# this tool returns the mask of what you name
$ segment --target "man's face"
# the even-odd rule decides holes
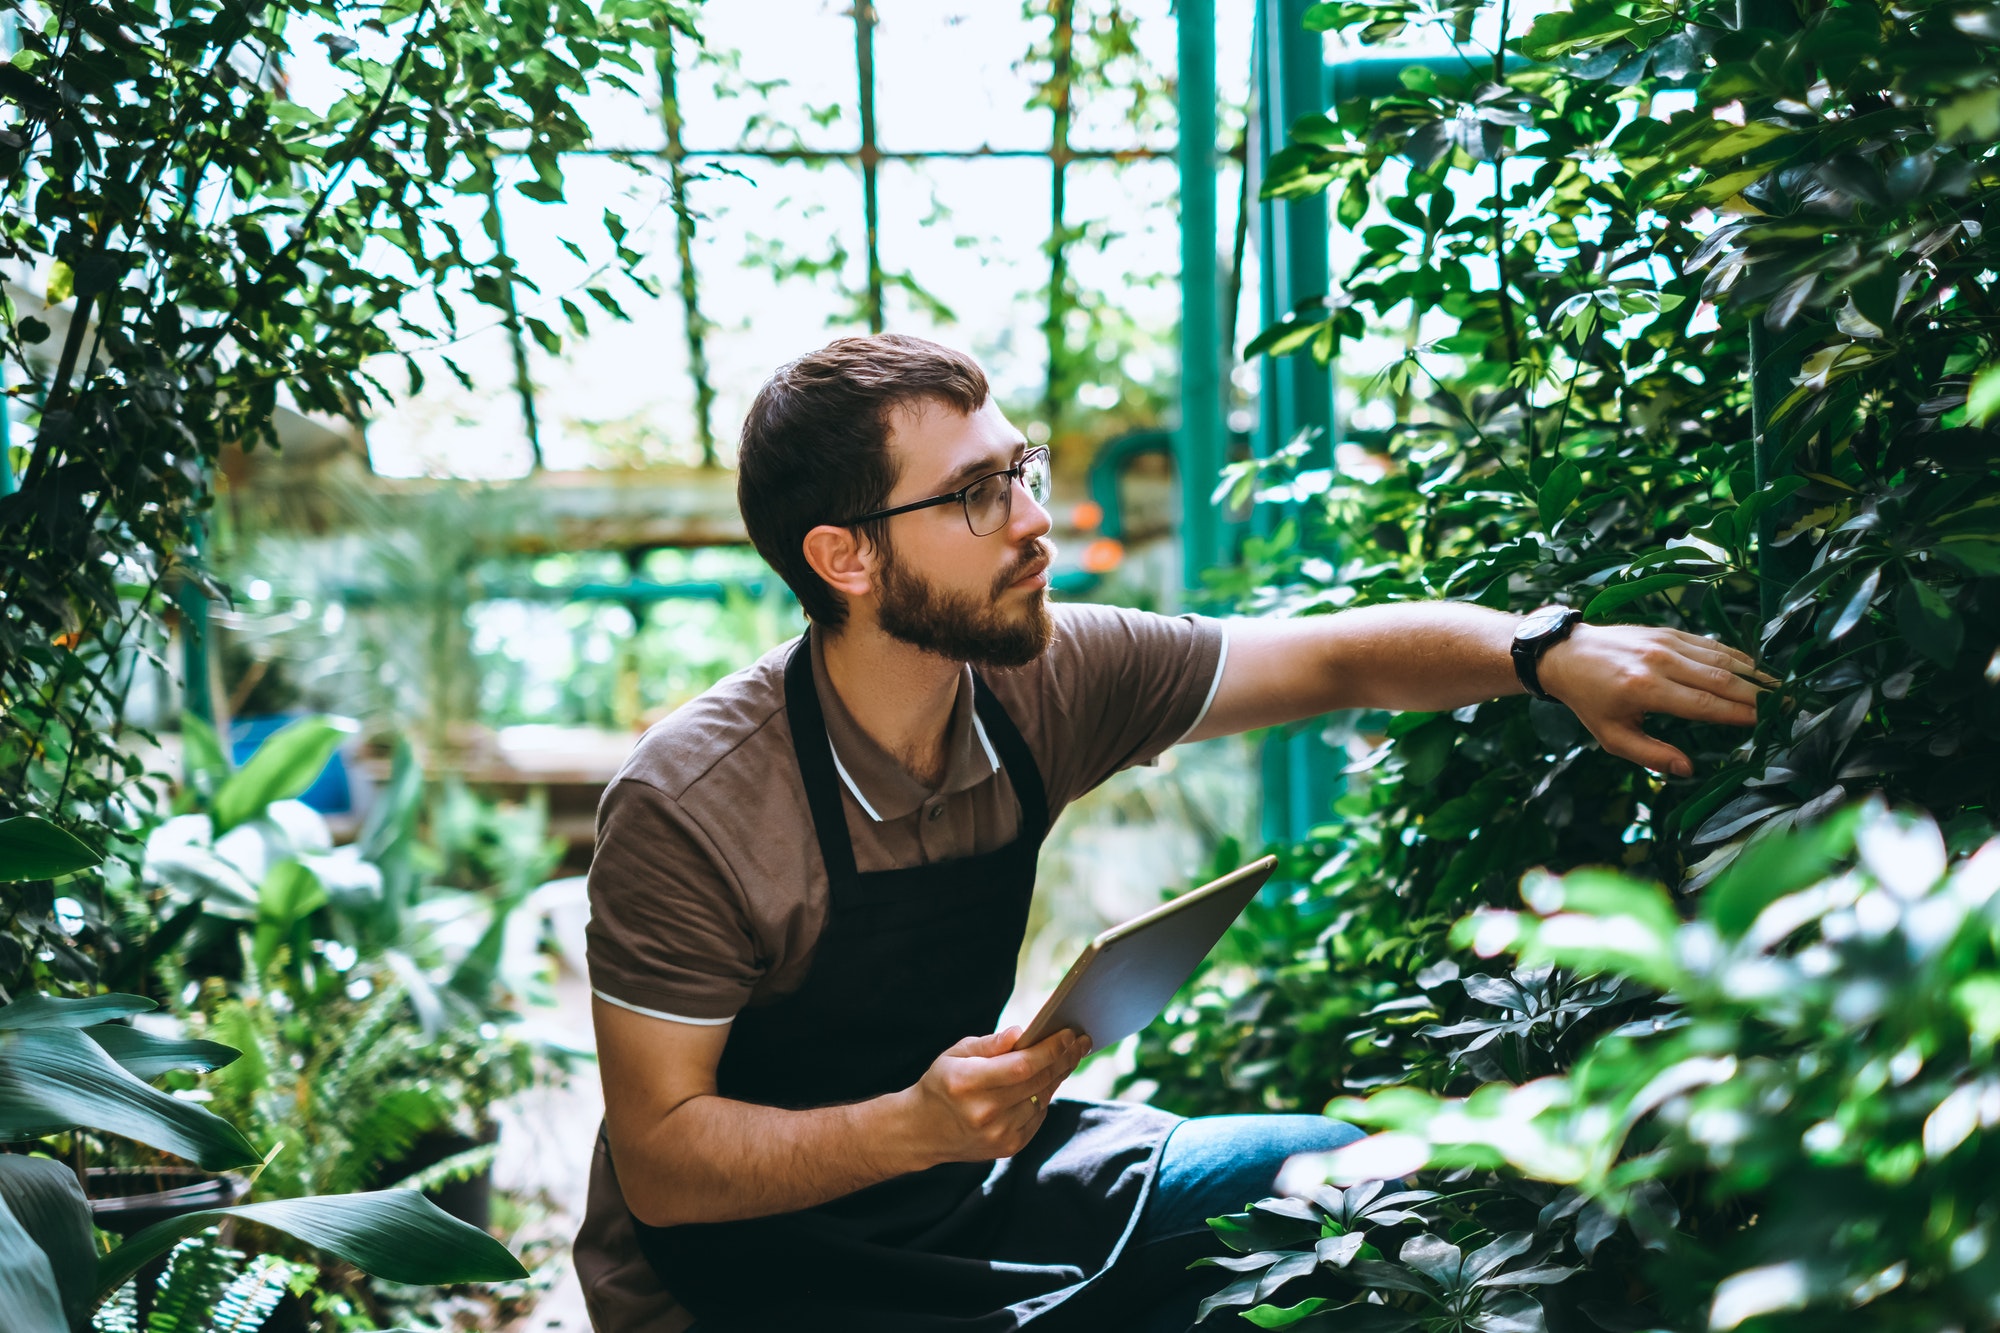
[[[894,638],[949,659],[994,667],[1021,666],[1036,659],[1048,646],[1054,629],[1047,609],[1047,569],[1054,552],[1048,513],[1016,482],[1007,523],[991,535],[974,537],[961,504],[942,505],[891,518],[875,581],[875,613],[881,628]],[[1015,466],[1028,446],[991,401],[969,417],[937,403],[895,413],[889,444],[900,478],[884,508],[959,490],[982,475]]]

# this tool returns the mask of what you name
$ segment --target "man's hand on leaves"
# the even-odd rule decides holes
[[[1643,720],[1647,713],[1662,713],[1696,721],[1747,727],[1756,723],[1756,698],[1776,681],[1760,671],[1748,655],[1707,638],[1675,630],[1633,626],[1578,626],[1570,637],[1546,651],[1539,668],[1542,685],[1551,696],[1568,706],[1606,751],[1656,771],[1686,777],[1693,773],[1692,762],[1679,750],[1644,733]]]

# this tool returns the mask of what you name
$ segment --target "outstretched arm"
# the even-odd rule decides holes
[[[1518,617],[1467,603],[1438,601],[1375,606],[1295,619],[1241,619],[1228,622],[1228,658],[1210,710],[1188,739],[1202,739],[1276,725],[1343,708],[1442,711],[1521,692],[1509,651]],[[1547,650],[1538,669],[1542,687],[1571,709],[1607,751],[1657,771],[1689,776],[1693,767],[1684,753],[1645,734],[1642,724],[1646,713],[1663,713],[1698,721],[1746,726],[1753,724],[1761,677],[1749,656],[1712,640],[1674,630],[1632,626],[1578,626],[1568,639]]]

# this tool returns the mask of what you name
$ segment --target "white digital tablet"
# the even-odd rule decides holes
[[[1099,934],[1081,953],[1025,1032],[1017,1048],[1029,1047],[1066,1028],[1087,1035],[1095,1050],[1104,1050],[1145,1027],[1157,1016],[1267,880],[1277,864],[1276,856],[1267,856]]]

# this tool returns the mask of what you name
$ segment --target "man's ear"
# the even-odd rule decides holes
[[[866,596],[874,590],[873,575],[878,553],[852,529],[830,525],[820,525],[810,530],[803,540],[803,553],[813,571],[835,591],[851,599]]]

